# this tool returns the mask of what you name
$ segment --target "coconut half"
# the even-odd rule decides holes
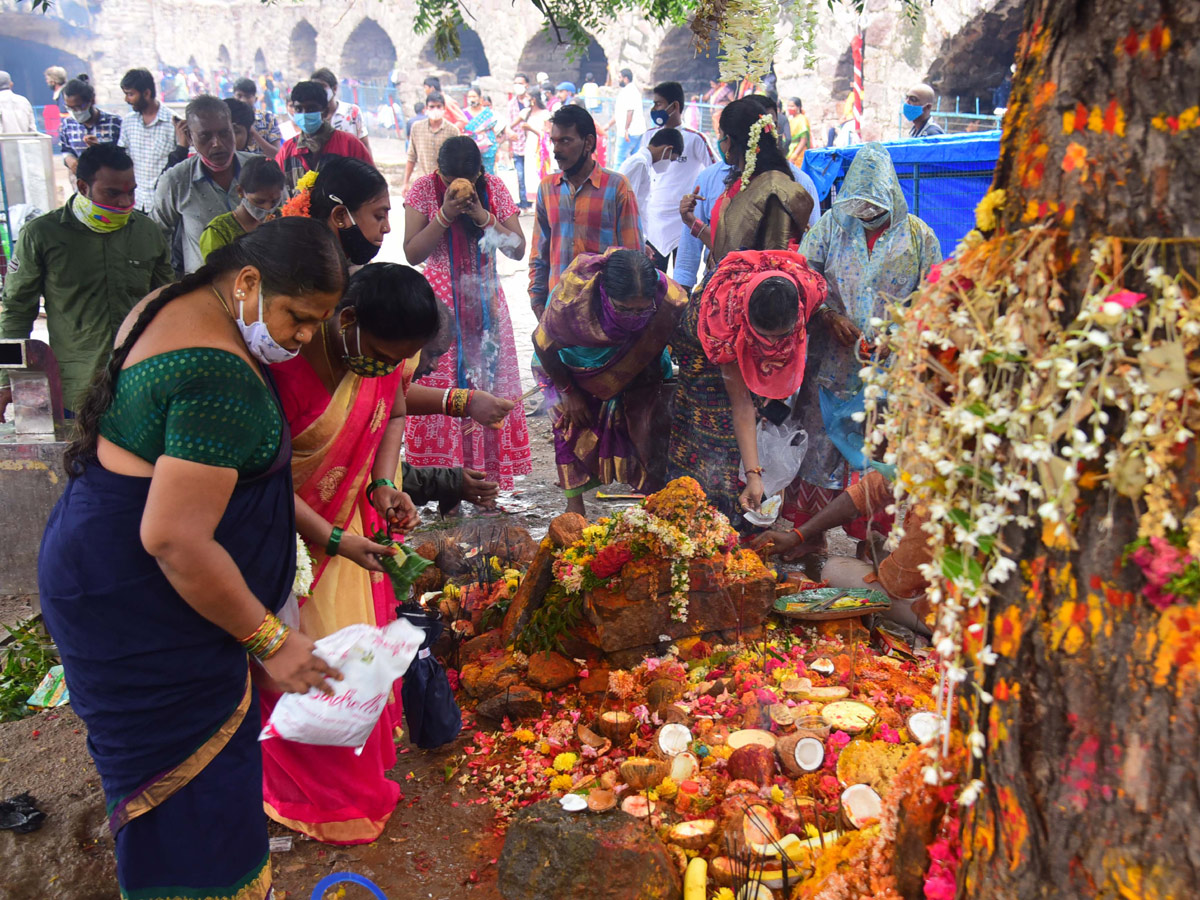
[[[613,791],[604,789],[597,789],[589,792],[586,803],[588,808],[592,811],[597,813],[609,811],[615,807],[617,802],[615,793]]]
[[[944,734],[946,729],[946,721],[944,717],[932,712],[923,711],[914,713],[908,718],[907,726],[910,734],[919,744],[925,744]]]
[[[621,807],[622,811],[637,818],[645,818],[651,814],[656,806],[645,797],[640,795],[632,795],[625,798],[621,803]]]
[[[855,828],[861,828],[878,821],[882,811],[882,799],[876,791],[866,784],[855,784],[845,789],[841,795],[841,803],[843,812],[848,822]]]
[[[700,770],[700,761],[693,753],[686,751],[675,756],[671,761],[670,776],[677,784],[693,777]]]
[[[698,819],[692,821],[682,822],[672,827],[668,833],[668,841],[688,850],[700,851],[715,838],[718,826],[717,821],[710,819]]]
[[[565,810],[569,812],[580,812],[588,807],[587,799],[578,794],[571,793],[563,796],[560,800],[560,806]]]
[[[798,767],[806,772],[811,772],[820,768],[824,762],[825,752],[824,742],[812,737],[805,737],[796,742],[793,752],[793,757]]]
[[[692,733],[684,724],[671,723],[662,726],[658,732],[655,745],[659,753],[667,758],[671,758],[687,750],[693,739]]]
[[[807,667],[822,675],[829,675],[833,673],[836,668],[832,660],[824,657],[813,660]]]
[[[647,790],[658,786],[667,775],[669,771],[669,765],[664,761],[648,757],[633,757],[622,762],[619,768],[621,777],[630,787],[638,791]]]
[[[829,703],[821,709],[821,716],[825,723],[835,730],[840,730],[852,735],[858,734],[867,729],[876,720],[876,712],[870,705],[856,701],[845,700]]]
[[[623,711],[612,710],[602,713],[597,721],[597,730],[615,744],[620,744],[628,738],[636,726],[636,719],[632,714]]]
[[[794,715],[793,708],[783,703],[778,703],[770,705],[769,714],[773,722],[783,727],[790,727],[794,721]]]

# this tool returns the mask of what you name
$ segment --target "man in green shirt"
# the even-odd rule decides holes
[[[0,302],[0,338],[21,340],[31,336],[40,298],[44,298],[50,345],[58,361],[62,380],[64,406],[69,412],[78,408],[95,371],[105,363],[112,349],[117,329],[133,306],[154,289],[174,280],[168,245],[161,229],[148,217],[134,208],[136,183],[131,156],[115,144],[103,143],[87,148],[80,154],[75,174],[77,191],[64,206],[29,222],[20,233]],[[0,388],[0,420],[12,398],[7,379]]]

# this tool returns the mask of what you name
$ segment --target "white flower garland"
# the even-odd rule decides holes
[[[761,137],[764,133],[772,135],[775,125],[773,117],[768,114],[762,114],[750,128],[744,168],[741,178],[741,184],[743,189],[748,186],[755,172]]]
[[[739,81],[746,78],[756,82],[767,74],[776,55],[779,41],[776,29],[776,18],[779,12],[779,5],[769,0],[726,0],[722,13],[717,20],[721,46],[720,75],[722,81]]]
[[[296,538],[296,570],[292,590],[298,596],[307,596],[311,590],[314,582],[312,560],[310,553],[303,539],[297,533]]]

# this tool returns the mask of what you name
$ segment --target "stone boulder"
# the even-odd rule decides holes
[[[573,661],[554,651],[532,653],[529,658],[527,681],[532,687],[542,690],[556,690],[575,680],[577,673],[577,667]]]
[[[462,686],[469,696],[482,700],[492,697],[519,683],[522,677],[522,668],[511,653],[500,652],[483,656],[474,662],[463,665],[460,676]]]
[[[540,544],[530,564],[521,581],[505,615],[501,630],[501,638],[504,645],[510,645],[528,624],[534,612],[540,607],[553,580],[552,566],[554,551],[553,541],[546,537]]]
[[[570,813],[562,810],[557,800],[545,800],[519,811],[509,827],[499,863],[499,889],[504,900],[545,900],[551,898],[587,898],[591,900],[679,900],[681,894],[680,876],[662,844],[645,822],[619,811],[604,814]]]
[[[481,702],[475,710],[478,717],[499,722],[507,717],[511,720],[521,720],[538,718],[544,710],[543,693],[521,684],[517,684]]]
[[[548,530],[548,535],[556,548],[564,548],[580,540],[584,528],[588,526],[587,519],[577,513],[566,513],[553,519]]]
[[[460,654],[463,661],[468,663],[476,660],[483,656],[496,653],[503,648],[500,629],[493,629],[466,641],[461,645]]]

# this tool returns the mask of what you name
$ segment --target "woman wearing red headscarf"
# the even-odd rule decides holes
[[[803,255],[783,250],[729,252],[709,281],[699,301],[696,335],[710,364],[720,369],[725,391],[694,384],[682,368],[674,412],[669,477],[692,476],[709,492],[710,500],[733,520],[741,509],[757,509],[762,499],[762,470],[758,458],[756,428],[758,409],[769,400],[786,400],[797,391],[804,378],[808,320],[825,300],[827,288],[824,279],[809,267]],[[744,465],[748,480],[739,497],[739,463]],[[732,429],[704,427],[719,420],[732,423]]]

